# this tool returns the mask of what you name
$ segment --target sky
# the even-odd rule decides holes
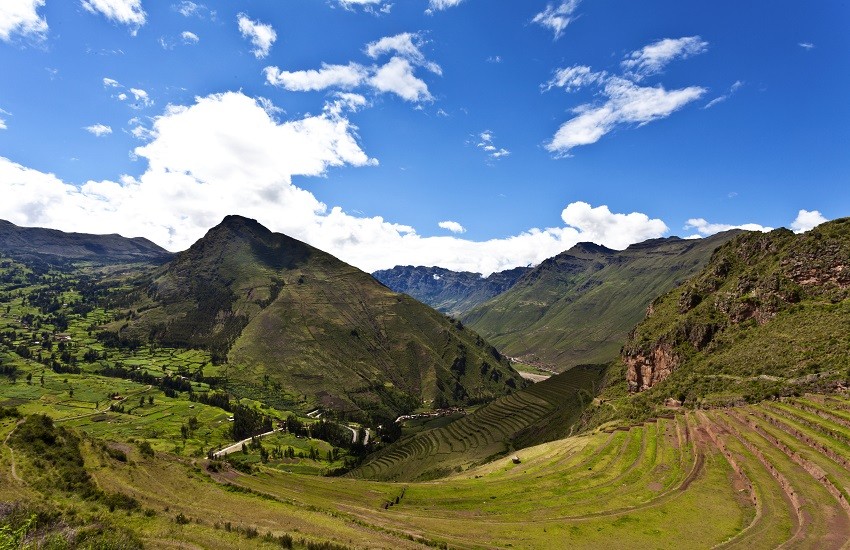
[[[483,273],[537,263],[585,240],[619,249],[650,238],[706,236],[735,226],[759,231],[785,226],[799,232],[850,213],[850,2],[840,0],[717,2],[574,0],[245,0],[241,1],[65,0],[1,0],[0,5],[0,217],[19,225],[146,237],[172,251],[184,250],[228,214],[240,214],[313,245],[369,272],[398,265],[431,265]]]

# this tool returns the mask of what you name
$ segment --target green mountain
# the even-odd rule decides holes
[[[75,233],[68,233],[52,229],[21,227],[4,220],[0,220],[0,253],[20,260],[39,259],[53,262],[74,261],[84,261],[100,263],[162,262],[171,257],[171,253],[145,238],[126,238],[116,234],[98,235]]]
[[[524,276],[509,290],[465,314],[462,319],[506,354],[528,363],[560,370],[579,364],[607,363],[616,357],[629,332],[643,317],[650,302],[698,272],[705,265],[714,249],[734,236],[735,232],[727,232],[704,239],[687,240],[674,237],[650,240],[616,251],[591,243],[580,243],[569,250],[545,261]]]
[[[281,234],[273,233],[253,220],[230,215],[195,244],[155,272],[132,298],[130,321],[116,328],[119,339],[153,340],[164,344],[211,349],[216,362],[228,362],[224,372],[230,392],[285,406],[318,406],[374,418],[391,418],[424,405],[438,407],[488,401],[526,385],[505,359],[478,335],[410,297],[393,292],[366,273],[304,243]]]
[[[531,268],[521,267],[494,273],[486,277],[470,272],[457,272],[438,267],[412,266],[397,266],[391,269],[376,271],[372,275],[378,280],[396,292],[404,293],[442,312],[457,316],[494,297],[508,290]]]
[[[802,388],[821,385],[833,388],[850,378],[850,217],[823,224],[804,234],[796,235],[787,229],[739,235],[715,252],[707,266],[694,278],[653,302],[648,315],[631,333],[622,354],[629,390],[636,391],[658,387],[654,393],[668,395],[687,402],[711,396],[717,401],[758,400],[776,393],[799,392]]]

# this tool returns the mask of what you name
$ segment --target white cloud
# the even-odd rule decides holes
[[[133,28],[133,35],[137,32],[138,28],[145,24],[146,20],[146,14],[142,8],[141,0],[82,0],[81,4],[89,12],[95,14],[99,13],[103,15],[107,18],[116,22],[127,25]]]
[[[440,11],[454,7],[455,7],[462,3],[465,0],[429,0],[429,6],[425,13],[431,14],[435,11]]]
[[[13,35],[19,35],[37,41],[41,41],[45,39],[49,28],[46,19],[38,14],[37,10],[45,5],[45,0],[4,0],[0,5],[0,40],[10,42]]]
[[[668,91],[661,86],[653,87],[643,87],[621,77],[612,77],[606,83],[603,90],[607,100],[602,106],[582,105],[573,110],[577,116],[562,124],[550,142],[546,144],[546,149],[556,154],[565,155],[576,146],[592,144],[620,125],[629,124],[643,125],[655,120],[666,117],[693,101],[700,98],[706,90],[700,87],[691,87]]]
[[[136,88],[130,88],[129,90],[133,95],[137,103],[141,107],[149,107],[153,105],[153,101],[145,90]]]
[[[251,20],[245,13],[240,13],[237,17],[239,30],[244,38],[249,39],[254,47],[252,51],[256,58],[260,59],[266,57],[270,50],[278,35],[271,25]]]
[[[388,63],[378,69],[368,82],[372,87],[381,92],[390,92],[394,93],[407,101],[416,102],[433,99],[429,91],[426,83],[414,75],[412,66],[408,60],[400,57],[392,57]]]
[[[393,4],[379,0],[338,0],[340,6],[349,11],[354,11],[356,7],[361,9],[365,12],[376,16],[390,13]]]
[[[90,126],[84,127],[84,129],[97,137],[102,137],[108,135],[112,133],[112,129],[110,126],[98,123]]]
[[[800,42],[798,45],[804,49],[808,51],[809,51],[815,48],[815,44],[808,42]]]
[[[717,223],[711,223],[702,218],[691,218],[687,222],[683,229],[696,229],[697,234],[690,237],[709,236],[721,232],[736,229],[740,229],[750,231],[755,231],[768,232],[773,230],[773,228],[753,223],[748,223],[736,225]]]
[[[282,71],[276,67],[271,66],[264,69],[267,82],[272,85],[279,86],[291,91],[313,91],[334,87],[346,89],[350,89],[360,85],[368,78],[369,70],[365,67],[353,62],[346,65],[331,65],[323,63],[320,70]]]
[[[484,151],[490,159],[497,160],[503,157],[511,155],[509,150],[497,147],[493,142],[494,136],[493,132],[489,130],[486,130],[478,134],[476,146]]]
[[[7,125],[5,119],[1,116],[0,117],[0,130],[4,130],[7,129]],[[0,108],[0,115],[11,115],[9,112],[4,110],[5,109]]]
[[[581,65],[575,65],[575,66],[557,69],[552,79],[545,84],[541,85],[542,91],[548,91],[555,87],[564,88],[565,91],[571,92],[591,84],[595,84],[604,82],[607,76],[607,72],[594,72],[590,67]]]
[[[724,102],[737,92],[738,89],[743,86],[744,83],[739,80],[732,84],[728,92],[724,94],[713,99],[702,108],[704,109],[708,109],[715,106],[720,103]]]
[[[535,15],[531,22],[536,23],[553,31],[556,39],[560,38],[566,28],[574,19],[573,14],[577,8],[581,0],[564,0],[558,5],[549,4],[544,11]]]
[[[102,80],[105,87],[121,87],[121,84],[117,81],[113,79],[104,77]]]
[[[198,35],[192,32],[188,31],[184,31],[180,34],[182,39],[185,44],[196,44],[200,41]]]
[[[708,47],[708,42],[704,41],[698,36],[692,36],[675,39],[667,38],[657,41],[631,53],[621,63],[622,67],[636,80],[661,72],[668,63],[678,58],[684,59],[705,52]]]
[[[323,112],[327,113],[335,117],[339,117],[345,112],[356,112],[369,104],[366,98],[360,94],[352,93],[336,92],[334,100],[327,103],[324,107]]]
[[[489,63],[498,64],[502,62],[502,60],[501,56],[497,55],[493,56],[491,56],[487,57],[485,61]]]
[[[445,229],[453,233],[457,234],[461,234],[466,232],[466,228],[459,223],[455,221],[446,220],[448,221],[441,221],[437,224],[440,228]]]
[[[818,210],[809,211],[801,209],[795,219],[791,224],[791,229],[796,233],[802,233],[810,230],[824,222],[828,221]]]
[[[373,59],[376,59],[382,55],[389,54],[395,54],[406,59],[416,66],[423,66],[435,74],[442,75],[442,70],[440,66],[435,63],[427,61],[421,50],[421,46],[424,45],[424,41],[418,33],[411,33],[407,32],[392,36],[384,37],[374,42],[367,44],[366,49],[366,54]]]
[[[187,0],[183,0],[178,4],[172,5],[172,9],[176,11],[185,17],[193,17],[204,18],[208,15],[214,19],[216,14],[216,11],[210,11],[206,5]]]

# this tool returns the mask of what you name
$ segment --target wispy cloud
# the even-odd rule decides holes
[[[249,40],[254,47],[252,52],[256,58],[261,59],[268,55],[273,44],[277,38],[277,34],[271,25],[252,20],[245,13],[240,13],[237,17],[238,27],[243,37]]]
[[[698,36],[691,36],[674,39],[667,38],[657,41],[627,55],[621,64],[625,71],[635,80],[639,80],[647,76],[660,73],[668,63],[678,58],[684,59],[705,52],[709,44]]]
[[[200,40],[197,34],[189,31],[184,31],[180,34],[184,44],[197,44]]]
[[[542,91],[548,91],[556,87],[563,88],[566,92],[571,92],[591,84],[603,83],[607,76],[606,72],[593,72],[589,66],[577,65],[575,66],[557,69],[552,79],[546,83],[541,85]]]
[[[339,5],[344,9],[350,11],[354,11],[360,8],[363,12],[378,16],[389,14],[392,8],[393,4],[382,0],[338,0]]]
[[[2,115],[10,115],[12,114],[5,110],[1,108],[0,109],[0,130],[4,130],[8,128],[5,120]]]
[[[83,129],[97,137],[102,137],[107,135],[112,134],[112,129],[110,126],[99,123],[85,127]]]
[[[737,92],[744,84],[742,81],[738,80],[731,85],[728,92],[711,100],[702,109],[708,109],[715,106],[720,103],[724,102]]]
[[[576,116],[563,124],[558,130],[551,141],[545,145],[546,149],[559,155],[567,155],[574,147],[595,143],[618,126],[628,124],[644,125],[667,116],[698,99],[706,92],[705,88],[695,86],[669,91],[660,85],[654,87],[640,86],[622,77],[612,77],[606,83],[603,89],[603,94],[607,99],[601,106],[585,104],[573,109]]]
[[[554,32],[554,37],[556,40],[560,38],[567,27],[575,18],[573,15],[581,0],[563,0],[559,5],[548,4],[545,10],[535,15],[532,22],[548,28]]]
[[[809,51],[815,48],[814,44],[810,42],[801,42],[797,44],[802,48],[808,51]]]
[[[462,3],[465,0],[429,0],[429,6],[424,13],[428,14],[432,14],[436,11],[440,11],[455,7]]]
[[[494,136],[493,132],[489,130],[485,130],[476,136],[476,147],[484,151],[490,160],[497,160],[510,155],[510,151],[504,148],[497,147],[494,143]]]
[[[101,14],[107,18],[118,23],[130,26],[134,35],[137,33],[138,29],[146,23],[146,14],[141,5],[141,0],[82,0],[82,7],[93,14]]]

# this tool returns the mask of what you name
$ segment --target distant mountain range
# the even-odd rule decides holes
[[[0,220],[0,253],[20,259],[33,258],[57,261],[86,261],[100,263],[122,263],[144,261],[162,262],[174,255],[146,238],[126,238],[116,234],[100,235],[69,233],[51,229],[27,227],[21,227],[4,220]]]
[[[285,405],[306,404],[387,419],[424,405],[438,407],[488,401],[527,385],[505,359],[477,334],[406,295],[393,292],[366,273],[298,240],[272,232],[253,220],[230,215],[195,244],[145,278],[128,299],[127,307],[136,313],[125,327],[121,322],[112,327],[118,338],[156,341],[170,345],[212,349],[216,361],[228,361],[227,375],[230,390],[242,396],[263,396],[266,401]]]
[[[372,274],[379,281],[395,291],[404,293],[438,310],[451,315],[458,316],[511,288],[531,268],[520,267],[492,274],[482,278],[481,274],[469,272],[457,272],[438,267],[412,266],[397,266],[391,269],[377,271]]]

